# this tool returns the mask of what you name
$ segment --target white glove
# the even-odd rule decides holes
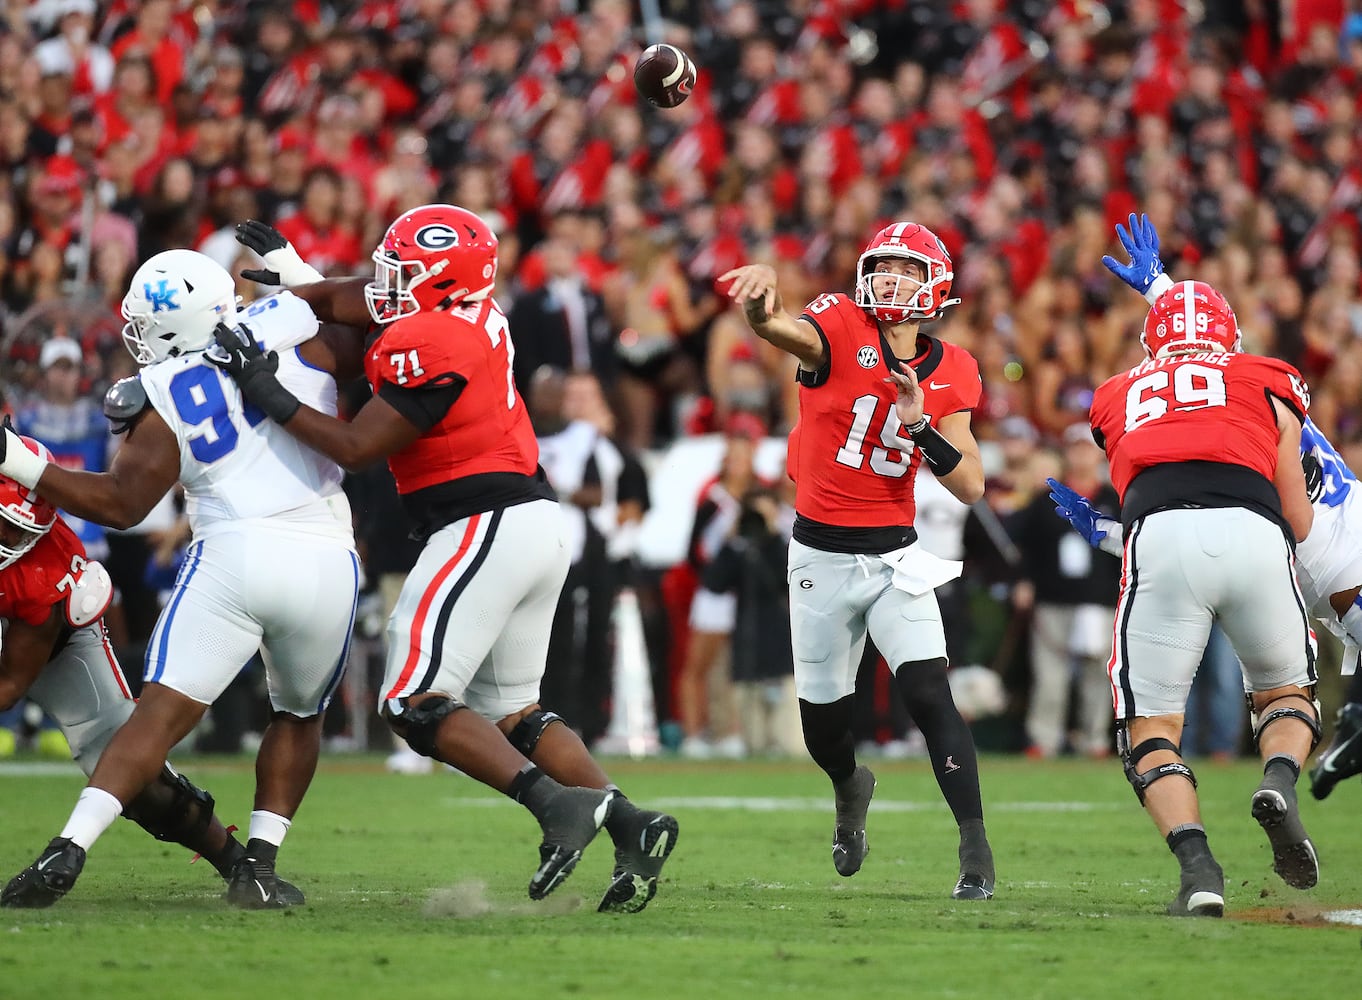
[[[0,473],[12,479],[28,489],[34,489],[48,464],[48,460],[29,449],[22,438],[14,431],[7,417],[0,431]]]

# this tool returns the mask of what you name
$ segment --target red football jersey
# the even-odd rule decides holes
[[[85,550],[80,540],[62,519],[58,518],[48,533],[30,550],[16,562],[0,571],[0,618],[36,626],[48,620],[53,606],[67,598],[72,584],[85,564]],[[58,586],[64,580],[68,581],[64,589]]]
[[[491,298],[436,313],[420,312],[388,324],[370,347],[365,359],[366,374],[376,394],[385,382],[405,388],[441,383],[456,375],[467,382],[461,394],[442,420],[407,448],[391,455],[389,461],[400,494],[481,473],[510,472],[534,476],[538,466],[538,443],[525,406],[515,387],[512,374],[514,351],[504,314]]]
[[[877,323],[845,294],[827,293],[810,303],[800,318],[815,325],[826,338],[831,359],[827,381],[814,389],[802,384],[799,389],[799,419],[789,439],[787,468],[796,485],[796,511],[804,517],[836,527],[887,527],[913,524],[915,514],[914,481],[922,457],[900,425],[895,408],[896,386],[888,378],[890,360]],[[983,390],[977,362],[965,349],[925,336],[927,349],[911,361],[925,395],[925,412],[935,426],[944,415],[976,408]]]
[[[1242,353],[1198,353],[1151,360],[1107,380],[1095,392],[1090,415],[1092,428],[1107,451],[1113,484],[1123,501],[1130,482],[1144,470],[1159,464],[1192,461],[1206,461],[1246,466],[1272,481],[1276,470],[1279,434],[1271,397],[1279,398],[1302,418],[1309,404],[1309,393],[1296,368],[1277,359]]]

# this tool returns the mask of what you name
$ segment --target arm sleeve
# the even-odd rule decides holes
[[[400,387],[390,382],[382,382],[378,395],[414,426],[424,433],[441,421],[460,396],[468,381],[464,377],[455,373],[448,373],[414,387]]]

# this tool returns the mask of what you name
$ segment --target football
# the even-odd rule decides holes
[[[636,64],[633,74],[636,88],[643,97],[656,107],[669,108],[679,106],[690,95],[696,80],[696,68],[690,57],[680,49],[668,44],[653,44],[643,51]]]

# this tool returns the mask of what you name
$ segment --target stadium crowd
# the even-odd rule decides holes
[[[33,0],[0,14],[0,318],[5,407],[70,462],[96,467],[116,445],[94,416],[106,385],[134,368],[119,338],[118,304],[138,263],[168,247],[198,248],[236,273],[259,262],[233,239],[233,225],[251,217],[274,223],[308,262],[329,276],[370,273],[369,251],[396,214],[426,202],[450,202],[480,213],[502,240],[497,292],[516,340],[516,372],[563,495],[584,510],[578,572],[565,591],[558,650],[569,676],[546,678],[593,738],[608,727],[611,588],[636,588],[648,627],[658,710],[702,745],[704,725],[678,715],[702,696],[717,645],[686,648],[690,626],[733,643],[733,673],[779,699],[779,630],[755,563],[738,559],[725,578],[740,607],[708,625],[691,617],[691,597],[731,535],[789,532],[780,479],[726,466],[717,486],[695,484],[694,507],[704,510],[680,566],[637,565],[636,532],[650,501],[646,474],[693,438],[721,434],[732,463],[752,462],[750,442],[787,433],[794,416],[793,360],[754,337],[715,279],[741,262],[773,263],[791,309],[822,289],[849,288],[864,241],[887,221],[912,218],[939,234],[954,257],[960,306],[928,331],[973,353],[986,383],[973,430],[988,451],[986,506],[942,515],[942,555],[968,560],[958,593],[942,595],[954,663],[988,663],[1005,674],[1018,720],[1028,704],[1046,706],[997,748],[1105,753],[1102,731],[1076,707],[1072,740],[1058,684],[1102,652],[1082,607],[1114,605],[1116,581],[1048,510],[1046,475],[1097,484],[1105,474],[1085,427],[1093,388],[1142,356],[1137,337],[1147,307],[1100,266],[1116,223],[1141,210],[1157,225],[1169,271],[1211,281],[1234,304],[1248,350],[1286,358],[1310,380],[1313,420],[1355,467],[1362,463],[1362,10],[1355,0],[1010,0],[745,0],[661,3],[661,38],[687,49],[701,71],[694,95],[667,112],[639,100],[630,71],[648,36],[628,0],[301,0],[291,6],[222,0]],[[170,503],[138,530],[100,540],[123,597],[123,646],[145,641],[186,537]],[[390,486],[378,469],[353,479],[363,553],[375,588],[411,564]],[[906,735],[883,682],[863,725],[865,739],[900,742]],[[1066,633],[1043,693],[1030,630],[1058,620]],[[586,445],[565,432],[572,426],[595,428]],[[738,727],[716,720],[710,736],[738,735]],[[265,290],[240,278],[245,299]]]

